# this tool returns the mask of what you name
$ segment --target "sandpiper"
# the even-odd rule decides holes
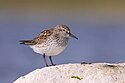
[[[32,48],[34,52],[41,54],[42,54],[45,62],[46,66],[50,66],[47,64],[46,57],[44,56],[49,56],[49,57],[51,64],[52,65],[56,65],[54,64],[53,63],[51,56],[55,56],[59,54],[67,47],[67,44],[70,36],[71,37],[78,39],[78,38],[71,33],[69,28],[67,27],[69,26],[63,25],[58,25],[50,29],[42,31],[38,36],[31,40],[21,40],[20,43],[21,44],[27,45]]]

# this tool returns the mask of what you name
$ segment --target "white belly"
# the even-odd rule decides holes
[[[59,46],[54,44],[46,46],[40,45],[36,45],[30,46],[34,51],[35,52],[40,54],[44,54],[44,52],[46,56],[54,56],[60,54],[63,50],[64,52],[64,48],[65,49],[67,45],[63,46]]]

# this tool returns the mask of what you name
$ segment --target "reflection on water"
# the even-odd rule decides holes
[[[0,75],[0,83],[9,83],[13,81],[20,76],[25,74],[37,68],[40,68],[44,66],[44,64],[41,56],[36,56],[39,54],[34,53],[31,49],[25,46],[19,45],[18,41],[21,39],[29,39],[33,38],[41,32],[41,30],[45,29],[50,27],[50,28],[58,24],[65,24],[69,26],[71,30],[79,39],[78,41],[71,38],[68,47],[60,56],[54,57],[54,61],[59,64],[73,62],[81,62],[85,61],[92,62],[115,62],[124,61],[125,59],[125,36],[124,38],[125,32],[125,5],[124,0],[113,0],[107,1],[103,0],[99,1],[94,1],[90,0],[88,1],[82,0],[78,2],[73,2],[64,0],[60,2],[58,2],[55,0],[50,2],[50,1],[25,1],[17,1],[19,2],[6,0],[4,1],[0,1],[0,39],[1,37],[0,46],[0,51],[1,49],[0,56],[0,70],[1,68]]]

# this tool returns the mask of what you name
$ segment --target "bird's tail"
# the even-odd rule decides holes
[[[20,44],[29,45],[33,45],[33,40],[20,40],[20,42],[19,40]]]

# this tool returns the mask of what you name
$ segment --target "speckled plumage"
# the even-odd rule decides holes
[[[65,25],[57,25],[56,27],[46,30],[42,31],[39,35],[32,40],[22,40],[20,41],[22,45],[23,44],[30,46],[35,52],[43,55],[45,54],[47,56],[53,56],[57,55],[63,51],[66,47],[70,36],[75,37],[73,38],[79,39],[70,33],[70,29]]]

